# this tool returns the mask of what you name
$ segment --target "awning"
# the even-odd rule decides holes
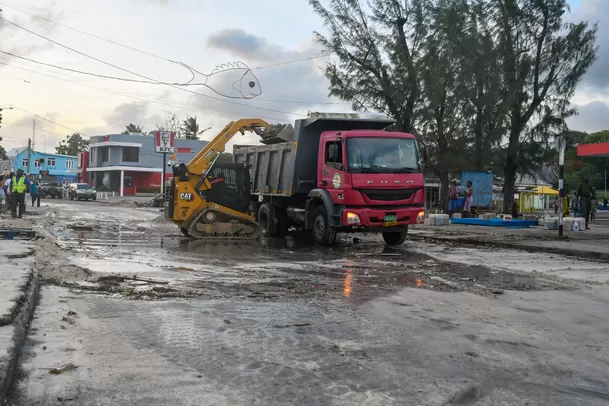
[[[535,188],[530,191],[535,193],[536,194],[547,195],[554,196],[558,196],[560,192],[556,190],[546,186],[539,186]]]

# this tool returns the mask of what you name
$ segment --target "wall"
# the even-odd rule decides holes
[[[142,135],[125,135],[117,134],[113,135],[91,137],[91,144],[104,142],[106,140],[110,142],[124,142],[141,144],[143,146],[139,150],[139,155],[138,162],[123,162],[123,147],[117,146],[110,146],[110,156],[108,162],[101,162],[101,148],[109,148],[107,147],[94,147],[91,151],[90,167],[125,166],[156,168],[162,168],[162,154],[155,153],[155,140],[154,136]],[[209,143],[206,141],[194,140],[176,139],[175,145],[177,158],[178,162],[187,163],[202,149]],[[180,152],[185,150],[193,152]]]
[[[32,175],[39,175],[41,169],[48,170],[50,176],[56,176],[57,180],[60,181],[64,179],[75,179],[76,177],[77,158],[75,156],[71,156],[43,153],[32,150],[30,158],[31,160],[30,170]],[[27,173],[27,166],[22,166],[22,161],[28,157],[27,149],[17,154],[13,161],[14,170],[21,169]],[[45,159],[45,163],[40,167],[35,167],[35,160],[40,159],[41,158]],[[51,167],[48,163],[48,158],[55,158],[55,165]],[[66,168],[66,161],[72,161],[72,168],[70,169]]]

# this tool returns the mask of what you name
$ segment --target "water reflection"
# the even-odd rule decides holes
[[[345,274],[345,277],[343,290],[343,294],[345,297],[349,297],[351,293],[352,289],[352,279],[353,277],[352,270],[347,270]]]

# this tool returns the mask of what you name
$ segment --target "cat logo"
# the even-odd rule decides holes
[[[195,200],[193,198],[193,194],[191,193],[186,193],[182,192],[181,194],[180,192],[180,200],[184,200],[189,201]]]

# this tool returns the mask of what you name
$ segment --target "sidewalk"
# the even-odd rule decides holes
[[[38,292],[38,275],[36,270],[33,266],[34,262],[34,242],[28,241],[7,241],[3,240],[0,244],[0,257],[4,259],[0,264],[0,303],[0,404],[11,386],[16,370],[17,362],[36,303]]]
[[[543,227],[536,227],[524,229],[514,229],[499,227],[490,227],[463,225],[433,226],[415,225],[409,232],[409,238],[416,240],[422,240],[482,246],[491,246],[523,250],[533,252],[541,252],[596,260],[609,261],[609,224],[600,222],[590,226],[591,230],[576,232],[565,232],[563,238],[559,238],[557,230],[547,230]]]

